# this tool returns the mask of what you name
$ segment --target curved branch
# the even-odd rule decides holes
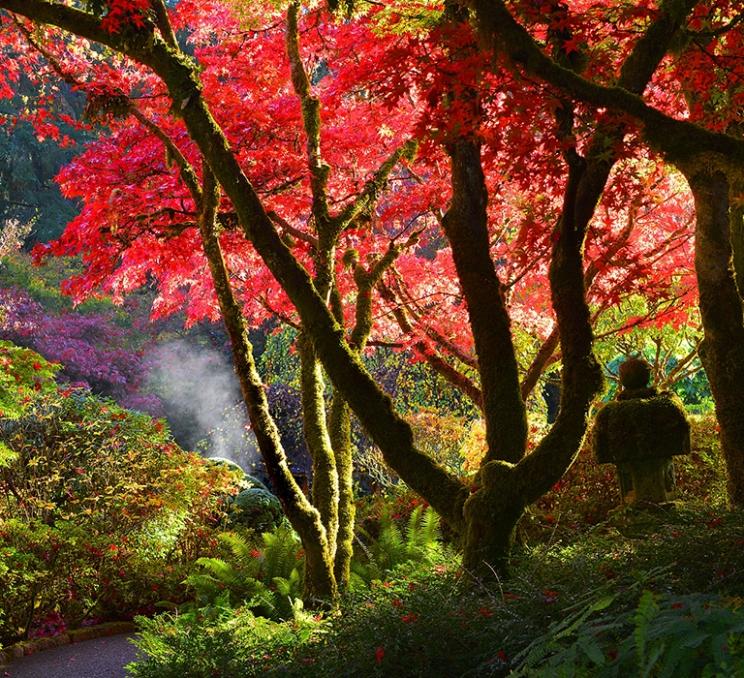
[[[674,160],[691,157],[702,152],[714,152],[739,165],[744,165],[744,141],[728,134],[713,132],[693,123],[673,118],[645,102],[634,82],[624,82],[617,86],[603,86],[587,79],[568,68],[562,66],[545,54],[526,29],[516,21],[502,0],[460,0],[474,11],[480,36],[487,46],[497,52],[506,53],[511,60],[533,74],[570,95],[600,108],[606,108],[630,115],[642,124],[648,142]],[[658,46],[669,44],[659,34],[678,17],[670,13],[662,16],[665,23],[656,22],[657,29],[648,32],[650,45],[657,41]],[[686,0],[684,12],[698,3],[694,0]],[[636,62],[628,61],[628,68],[634,67]]]
[[[321,121],[320,116],[320,103],[317,97],[313,95],[310,80],[302,62],[299,43],[298,24],[299,2],[291,2],[288,8],[286,45],[290,64],[292,85],[301,103],[303,125],[307,138],[307,151],[308,167],[311,177],[312,201],[312,212],[320,232],[329,219],[327,194],[326,189],[330,167],[322,160],[320,136]]]

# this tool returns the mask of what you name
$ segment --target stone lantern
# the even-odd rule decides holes
[[[616,464],[623,501],[633,504],[659,504],[667,501],[674,485],[673,456],[690,454],[690,427],[681,401],[669,392],[659,392],[649,385],[651,373],[650,366],[644,360],[628,359],[620,367],[620,383],[622,388],[615,401],[608,403],[597,413],[591,435],[591,446],[598,462]]]

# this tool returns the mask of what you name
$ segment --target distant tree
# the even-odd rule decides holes
[[[76,202],[63,198],[55,179],[56,173],[80,151],[77,145],[90,139],[93,135],[72,124],[51,125],[47,128],[48,136],[38,129],[39,116],[45,117],[47,106],[57,110],[71,122],[82,112],[84,97],[72,91],[66,83],[48,84],[45,88],[24,76],[19,83],[17,93],[9,99],[0,99],[0,213],[0,225],[14,221],[33,225],[27,240],[28,245],[52,240],[60,235],[77,210]],[[34,110],[40,98],[47,101],[43,109]]]

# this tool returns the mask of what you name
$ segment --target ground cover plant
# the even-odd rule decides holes
[[[645,511],[620,506],[615,477],[586,458],[564,486],[556,487],[523,520],[517,532],[519,544],[509,579],[485,578],[476,585],[464,575],[457,551],[422,522],[423,508],[409,491],[371,497],[359,506],[359,545],[352,569],[354,585],[337,614],[314,615],[299,605],[300,589],[275,587],[271,596],[284,596],[284,608],[261,606],[254,577],[239,579],[247,606],[214,587],[211,604],[186,608],[186,613],[141,621],[141,647],[149,657],[129,670],[133,676],[175,675],[184,669],[199,677],[239,672],[248,675],[408,675],[634,675],[646,670],[658,673],[736,675],[744,665],[738,638],[742,622],[744,523],[740,512],[728,512],[719,454],[703,421],[696,429],[693,455],[680,470],[680,494],[686,500],[664,509]],[[242,550],[253,574],[260,570],[262,552]]]
[[[462,578],[458,559],[445,549],[428,561],[406,561],[348,596],[339,615],[312,616],[299,610],[284,624],[255,615],[250,609],[225,607],[209,616],[177,615],[141,620],[142,638],[139,643],[150,657],[130,668],[131,676],[174,676],[185,669],[195,676],[226,675],[231,671],[247,675],[400,675],[559,675],[635,675],[647,670],[654,675],[704,675],[737,675],[744,665],[740,642],[744,569],[739,553],[744,535],[741,515],[699,505],[663,514],[625,511],[578,538],[520,546],[511,579],[487,581],[476,587]]]

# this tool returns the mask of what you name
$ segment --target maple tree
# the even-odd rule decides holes
[[[744,93],[741,62],[742,16],[737,4],[725,1],[669,4],[673,12],[689,11],[692,15],[675,48],[677,59],[659,84],[671,91],[657,90],[658,105],[674,114],[688,114],[686,121],[669,115],[623,88],[605,86],[590,81],[551,61],[522,27],[518,25],[503,2],[486,3],[479,0],[472,3],[484,41],[506,51],[527,70],[583,100],[631,116],[639,125],[645,140],[684,174],[695,200],[696,226],[695,263],[704,335],[700,353],[714,396],[723,452],[727,465],[729,499],[739,505],[744,498],[744,421],[741,416],[742,382],[744,362],[740,349],[744,335],[741,294],[733,268],[741,275],[742,192],[741,169],[744,159],[744,148],[739,129]]]
[[[3,42],[86,90],[89,115],[109,121],[114,131],[75,162],[61,179],[69,195],[86,196],[84,209],[55,248],[58,253],[85,251],[88,272],[69,287],[78,296],[103,288],[120,295],[154,276],[160,284],[159,314],[186,304],[190,319],[224,317],[232,341],[235,363],[254,430],[274,485],[307,551],[309,597],[331,598],[344,579],[352,526],[347,410],[353,410],[401,478],[433,505],[463,539],[465,566],[477,572],[504,566],[516,523],[526,507],[551,487],[571,464],[585,433],[588,408],[602,383],[592,352],[592,317],[628,292],[689,300],[692,289],[684,269],[690,206],[667,173],[651,168],[645,142],[671,159],[706,152],[740,163],[742,146],[735,138],[679,119],[679,97],[665,97],[659,83],[679,81],[680,74],[667,67],[654,76],[697,4],[725,14],[725,3],[665,3],[637,8],[615,3],[569,8],[559,3],[472,3],[481,42],[469,28],[467,11],[454,3],[409,16],[394,2],[339,24],[322,11],[289,6],[287,26],[281,13],[261,7],[239,25],[222,3],[179,2],[169,13],[162,2],[113,0],[79,9],[52,2],[1,0],[0,7],[40,24],[55,26],[112,48],[106,59],[16,19],[3,29]],[[481,404],[486,427],[486,455],[470,488],[414,447],[411,429],[357,359],[370,337],[374,307],[390,309],[375,331],[406,343]],[[253,360],[245,328],[269,312],[288,317],[300,326],[306,439],[314,459],[316,487],[311,505],[291,477]],[[562,405],[555,424],[528,455],[524,396],[561,345]],[[543,342],[522,382],[512,335],[513,318],[535,332]],[[335,388],[330,417],[323,412],[321,365]],[[439,305],[424,308],[441,322],[427,322],[417,301],[427,294]],[[198,68],[175,36],[186,31]],[[553,317],[543,292],[549,278]],[[703,211],[697,194],[698,234]]]
[[[91,388],[98,394],[116,398],[123,405],[157,414],[161,413],[162,405],[158,398],[140,391],[143,368],[143,352],[132,349],[127,331],[116,323],[111,313],[93,313],[85,315],[73,312],[51,313],[24,291],[17,288],[0,288],[0,306],[3,316],[0,326],[0,337],[19,346],[25,346],[39,352],[49,360],[64,365],[62,377],[65,381]]]

